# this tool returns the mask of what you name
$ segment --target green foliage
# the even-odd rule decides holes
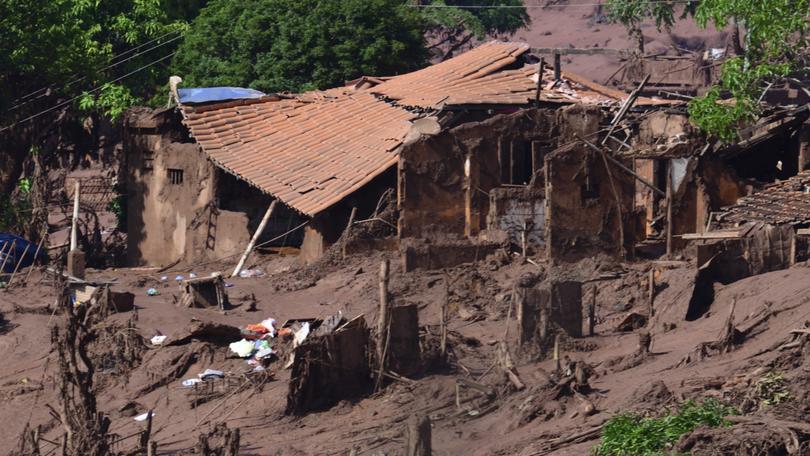
[[[468,33],[479,39],[483,39],[487,34],[510,33],[527,26],[531,21],[525,8],[512,8],[523,5],[523,0],[434,0],[424,3],[429,5],[466,6],[506,6],[510,8],[426,8],[421,9],[422,16],[428,29],[442,29],[456,34]]]
[[[114,68],[107,68],[115,56],[140,44],[173,31],[182,32],[186,27],[186,23],[167,16],[160,0],[51,0],[44,2],[29,0],[0,0],[0,106],[0,120],[9,123],[53,106],[60,100],[68,99],[151,62],[171,52],[172,46],[161,47],[137,56],[133,52],[120,59]],[[150,95],[158,81],[162,82],[168,77],[165,66],[145,70],[114,85],[108,84],[94,95],[92,104],[83,96],[82,103],[85,109],[96,109],[105,114],[115,116],[141,96]],[[10,109],[22,101],[33,101],[15,109]],[[19,99],[32,92],[42,96]],[[44,87],[50,87],[49,93],[35,91]]]
[[[129,88],[121,85],[107,83],[101,86],[101,90],[93,94],[84,91],[79,100],[79,108],[85,111],[95,111],[102,112],[115,122],[124,112],[129,107],[137,104],[140,100],[131,93]]]
[[[723,29],[733,20],[745,27],[744,55],[729,59],[723,65],[720,84],[705,95],[692,100],[689,105],[690,118],[699,128],[729,143],[738,137],[738,129],[743,123],[756,119],[761,113],[759,100],[763,92],[765,83],[788,75],[797,68],[795,55],[807,46],[806,33],[808,29],[807,17],[810,12],[810,0],[702,0],[698,5],[695,16],[700,27],[705,27],[712,21],[718,29]],[[734,102],[720,102],[722,94],[728,94]]]
[[[270,92],[297,91],[334,86],[364,74],[394,74],[419,68],[427,59],[419,12],[397,0],[345,0],[338,2],[310,0],[216,0],[204,7],[187,34],[174,63],[175,72],[183,77],[185,86],[244,86]]]
[[[791,399],[790,393],[787,390],[786,380],[781,372],[774,371],[770,371],[756,382],[755,389],[756,396],[762,406],[770,406],[782,403]]]
[[[0,194],[0,232],[21,232],[24,226],[27,221],[31,211],[31,204],[27,193],[16,196],[5,194]]]
[[[608,16],[611,21],[621,23],[630,31],[638,29],[642,21],[648,18],[654,19],[658,30],[668,29],[674,24],[675,18],[675,5],[682,2],[670,1],[644,0],[608,0],[605,4]]]
[[[690,432],[702,424],[714,427],[730,425],[724,417],[737,413],[731,408],[713,399],[707,399],[701,404],[691,401],[684,402],[677,411],[670,411],[661,417],[653,418],[645,418],[633,413],[624,413],[613,417],[604,426],[601,444],[594,448],[594,454],[598,456],[656,456],[666,454],[667,447],[676,442],[681,436]]]

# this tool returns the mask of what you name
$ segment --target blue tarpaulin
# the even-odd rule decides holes
[[[212,87],[210,88],[187,88],[177,89],[181,104],[196,104],[230,100],[247,99],[256,99],[267,95],[257,90],[247,88],[229,87]]]
[[[21,237],[7,233],[0,233],[0,248],[2,248],[0,252],[0,265],[5,264],[1,272],[12,272],[19,262],[21,267],[30,266],[34,261],[34,255],[36,251],[37,245]],[[44,259],[44,252],[40,251],[39,255],[40,259]]]

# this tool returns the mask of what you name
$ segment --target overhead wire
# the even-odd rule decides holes
[[[102,89],[105,85],[117,82],[154,65],[170,58],[178,52],[175,51],[161,58],[142,66],[137,69],[115,79],[106,82],[92,89],[49,108],[27,117],[19,121],[15,122],[0,129],[0,132],[2,132],[19,125],[71,103],[76,100],[87,94],[91,94],[97,92]]]
[[[605,3],[582,3],[566,4],[532,5],[458,5],[436,4],[428,4],[424,5],[418,4],[409,4],[408,7],[417,8],[431,8],[442,9],[446,8],[463,9],[508,9],[531,8],[543,8],[541,9],[553,8],[586,7],[605,6]],[[648,4],[691,4],[697,0],[649,0]]]
[[[115,55],[109,60],[113,61],[119,58],[166,37],[172,34],[179,33],[180,35],[165,43],[161,44],[162,45],[175,40],[178,38],[183,36],[183,31],[178,29],[166,33],[149,41]],[[20,102],[35,95],[45,91],[56,86],[56,84],[51,84],[22,96],[13,101],[16,102]],[[103,71],[131,59],[132,58],[128,58],[111,64],[99,71]],[[68,86],[87,78],[83,76],[70,81],[67,85]],[[29,101],[12,106],[9,111],[13,110],[22,105],[29,103],[34,100],[29,100]],[[38,96],[35,99],[42,97]]]

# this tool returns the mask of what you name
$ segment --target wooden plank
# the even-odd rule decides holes
[[[681,239],[691,240],[714,239],[738,239],[742,237],[739,229],[734,231],[717,231],[702,233],[688,233],[680,235]]]
[[[537,48],[533,47],[530,49],[530,53],[541,54],[578,55],[611,55],[622,56],[631,53],[630,51],[622,49],[606,48],[568,48],[564,47],[558,48]]]

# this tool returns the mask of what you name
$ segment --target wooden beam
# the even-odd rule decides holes
[[[695,240],[718,239],[736,239],[742,237],[740,231],[737,230],[733,231],[717,231],[702,233],[688,233],[680,235],[681,238],[687,240]]]
[[[70,242],[70,250],[77,250],[77,235],[79,208],[80,186],[80,181],[77,179],[75,183],[74,200],[74,204],[72,218],[72,222]]]
[[[274,210],[278,200],[274,200],[268,208],[261,221],[256,231],[250,241],[246,249],[232,273],[230,277],[234,277],[239,274],[255,245],[257,240],[265,229],[266,225]]]
[[[545,63],[544,59],[541,58],[540,62],[538,66],[538,78],[535,97],[535,104],[539,104],[540,100],[541,87],[542,81],[542,76],[544,72]]]
[[[671,165],[667,167],[666,190],[666,202],[667,206],[666,219],[666,252],[667,258],[671,258],[673,250],[673,188],[672,167]]]
[[[650,74],[647,74],[639,85],[629,96],[623,103],[619,111],[611,122],[610,128],[605,138],[601,143],[603,146],[606,142],[608,137],[610,137],[618,125],[635,102],[650,78]]]
[[[639,175],[605,152],[604,156],[609,161],[625,172],[633,176],[643,184],[655,192],[662,196],[666,196],[665,192],[659,189]],[[589,141],[585,139],[580,137],[580,138],[584,143],[598,152],[603,152],[603,150],[594,144]]]
[[[610,55],[623,56],[632,53],[631,51],[621,49],[607,48],[568,48],[564,47],[558,48],[538,48],[532,47],[530,50],[531,53],[540,54],[576,55]]]
[[[559,81],[561,78],[561,56],[560,52],[555,52],[554,55],[554,77],[555,81]]]

